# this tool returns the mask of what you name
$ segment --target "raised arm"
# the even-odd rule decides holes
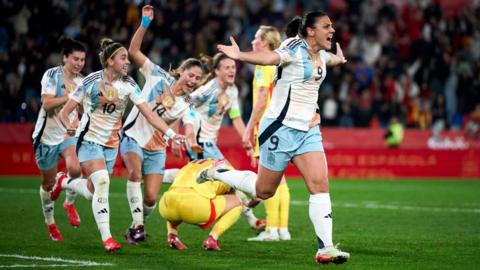
[[[143,39],[147,29],[154,17],[154,11],[153,7],[149,5],[145,5],[142,9],[142,17],[141,24],[136,31],[133,36],[128,50],[130,58],[137,66],[142,67],[147,59],[147,58],[140,50]]]
[[[329,53],[330,55],[330,62],[329,60],[326,64],[329,66],[334,66],[339,64],[343,64],[347,62],[346,58],[344,57],[343,52],[338,42],[336,44],[336,54]]]
[[[248,52],[244,52],[240,51],[239,47],[235,41],[233,37],[230,37],[231,44],[230,46],[226,45],[217,45],[218,50],[225,54],[231,58],[237,60],[243,61],[248,63],[260,65],[280,65],[280,57],[278,53],[272,51],[258,52],[254,52],[252,51]]]

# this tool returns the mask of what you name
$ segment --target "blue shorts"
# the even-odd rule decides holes
[[[82,140],[80,144],[81,145],[77,145],[77,153],[80,163],[87,161],[99,159],[103,159],[105,161],[107,169],[110,175],[112,173],[118,151],[118,148],[114,148],[106,147],[90,141]]]
[[[35,158],[38,168],[43,171],[52,169],[56,167],[61,155],[67,148],[71,146],[75,147],[77,141],[77,137],[71,137],[56,145],[48,145],[41,143],[38,144],[34,150],[35,154]]]
[[[187,154],[190,160],[203,159],[211,158],[220,159],[224,159],[223,155],[217,146],[214,142],[204,142],[198,144],[203,148],[203,152],[201,153],[196,153],[192,151],[188,146],[187,148]]]
[[[132,152],[136,154],[141,158],[142,162],[142,174],[159,174],[163,175],[165,168],[166,154],[165,150],[155,151],[149,151],[142,148],[140,146],[135,140],[125,135],[122,139],[120,146],[120,151],[122,158],[128,152]]]
[[[260,158],[260,164],[269,169],[275,171],[283,171],[287,167],[290,160],[295,156],[308,152],[324,152],[320,130],[318,126],[313,127],[307,131],[302,131],[285,126],[274,119],[263,118],[259,130]]]

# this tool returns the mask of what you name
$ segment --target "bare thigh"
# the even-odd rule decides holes
[[[78,158],[76,154],[75,147],[76,146],[72,145],[68,147],[61,154],[65,161],[67,169],[68,172],[70,177],[77,178],[81,176],[81,169],[80,164]]]
[[[268,199],[274,195],[283,177],[284,171],[272,171],[261,165],[259,167],[257,179],[256,184],[256,195],[261,199]]]
[[[299,155],[295,156],[292,161],[302,175],[308,190],[309,190],[310,194],[325,193],[329,191],[328,176],[328,169],[327,164],[326,157],[324,152],[309,152]]]

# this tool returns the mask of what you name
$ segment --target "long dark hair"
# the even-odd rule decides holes
[[[195,58],[189,58],[185,60],[175,69],[171,69],[169,72],[169,74],[173,77],[178,80],[180,76],[180,72],[191,68],[197,66],[201,68],[203,73],[209,72],[208,71],[208,70],[204,63],[200,60]]]
[[[58,44],[61,49],[62,56],[63,55],[67,57],[75,51],[86,52],[86,46],[82,43],[69,37],[61,36],[58,41]]]
[[[319,11],[312,11],[314,12],[309,12],[304,15],[303,18],[298,16],[294,17],[286,26],[285,29],[285,33],[288,38],[293,37],[295,37],[298,33],[301,37],[306,38],[307,36],[307,27],[313,28],[316,21],[318,17],[328,16],[325,12]]]

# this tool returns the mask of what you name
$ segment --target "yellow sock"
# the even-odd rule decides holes
[[[275,227],[279,227],[280,218],[279,214],[280,204],[280,193],[278,188],[276,192],[271,198],[270,198],[264,201],[265,210],[266,214],[266,227],[268,228]]]
[[[221,217],[218,220],[212,229],[212,232],[215,233],[217,237],[219,237],[229,228],[237,221],[240,216],[242,212],[242,206],[238,206],[231,209]]]
[[[176,235],[178,235],[178,226],[180,225],[173,226],[168,220],[167,222],[167,231],[169,234],[172,233]]]
[[[281,184],[278,188],[277,193],[281,193],[279,195],[280,206],[279,207],[279,228],[288,228],[289,212],[290,198],[290,194],[288,186],[285,182],[284,184]]]

